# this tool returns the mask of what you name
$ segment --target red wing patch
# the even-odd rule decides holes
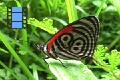
[[[50,53],[50,49],[56,39],[61,35],[65,33],[68,33],[73,30],[73,28],[71,24],[70,26],[68,26],[64,28],[55,34],[48,42],[47,47],[48,53]]]

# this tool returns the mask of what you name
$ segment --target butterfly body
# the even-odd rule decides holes
[[[93,55],[96,44],[98,38],[99,32],[100,31],[99,28],[99,20],[94,16],[86,16],[88,17],[84,17],[73,22],[66,26],[58,32],[50,39],[49,38],[48,42],[44,45],[37,44],[37,48],[40,50],[44,51],[47,55],[49,57],[51,57],[55,59],[59,57],[59,58],[64,59],[70,59],[79,60],[83,58],[89,56],[87,57],[91,57]]]

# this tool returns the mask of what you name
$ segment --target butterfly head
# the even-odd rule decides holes
[[[44,45],[42,44],[36,44],[37,49],[41,51],[45,50],[44,49]]]
[[[36,44],[37,49],[44,52],[46,56],[46,58],[50,57],[55,58],[57,58],[53,56],[54,54],[52,52],[53,55],[49,54],[48,53],[46,49],[46,45],[40,44]]]

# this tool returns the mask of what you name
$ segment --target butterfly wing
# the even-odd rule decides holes
[[[78,20],[73,22],[66,26],[58,32],[48,41],[44,47],[43,51],[49,56],[53,58],[57,58],[58,57],[64,59],[78,59],[76,60],[83,58],[87,56],[91,57],[93,54],[95,48],[99,33],[100,30],[99,25],[99,20],[94,16],[86,16],[88,17],[84,17]]]

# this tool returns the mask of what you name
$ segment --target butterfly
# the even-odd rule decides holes
[[[45,45],[40,44],[36,44],[38,50],[42,50],[47,56],[55,59],[59,58],[67,60],[79,60],[86,57],[92,57],[93,53],[94,53],[94,49],[95,49],[99,34],[100,30],[99,24],[100,25],[98,18],[94,16],[86,16],[88,17],[84,17],[73,22],[69,24],[59,31],[49,39]]]

